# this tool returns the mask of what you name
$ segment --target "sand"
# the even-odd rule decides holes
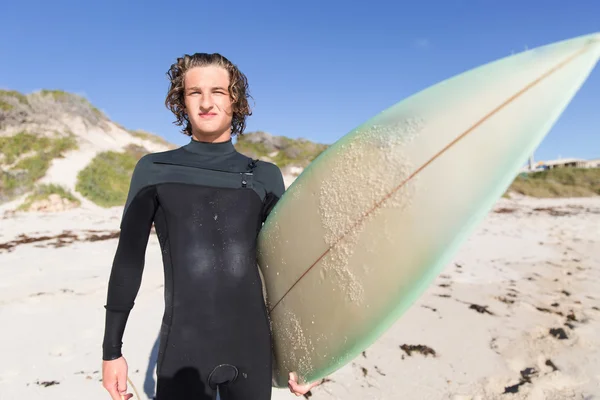
[[[453,399],[600,399],[600,197],[596,198],[538,200],[526,198],[500,200],[492,212],[428,290],[402,318],[371,347],[312,391],[309,398],[314,400],[337,399]],[[0,207],[0,301],[1,340],[0,399],[110,399],[101,384],[101,349],[107,281],[117,241],[116,236],[122,208],[102,209],[85,206],[54,214],[32,213],[3,214],[10,205]],[[151,234],[142,286],[124,336],[124,353],[130,366],[130,377],[144,400],[153,396],[155,347],[163,309],[163,274],[157,237]],[[286,390],[274,389],[274,400],[297,398]]]

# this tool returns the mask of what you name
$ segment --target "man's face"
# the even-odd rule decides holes
[[[194,137],[206,139],[230,139],[232,116],[232,100],[228,92],[229,80],[228,73],[223,67],[212,66],[195,67],[187,71],[185,78],[185,104],[188,117],[191,124]]]

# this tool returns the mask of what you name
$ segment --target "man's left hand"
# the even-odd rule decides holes
[[[298,384],[298,378],[296,373],[292,372],[289,375],[288,386],[291,392],[295,394],[296,396],[300,396],[305,394],[313,388],[321,383],[320,381],[302,385]]]

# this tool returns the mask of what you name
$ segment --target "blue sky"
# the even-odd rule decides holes
[[[164,103],[168,83],[166,73],[170,64],[183,54],[197,52],[220,52],[237,64],[249,78],[254,114],[248,121],[247,131],[259,130],[295,138],[302,137],[322,143],[332,143],[370,117],[408,96],[441,80],[511,53],[580,35],[600,31],[600,2],[593,0],[566,1],[562,0],[480,1],[453,0],[387,1],[267,1],[91,1],[46,1],[15,0],[4,2],[0,16],[0,88],[18,90],[25,93],[40,89],[58,89],[82,94],[112,119],[128,128],[152,131],[177,144],[184,144],[189,139],[180,133]],[[600,158],[600,70],[598,66],[535,154],[537,159],[564,157]]]

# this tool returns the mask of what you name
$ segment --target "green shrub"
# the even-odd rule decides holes
[[[52,158],[48,153],[39,153],[32,156],[21,159],[12,169],[18,171],[26,171],[27,173],[26,184],[29,185],[33,184],[34,182],[43,177],[51,164]]]
[[[4,90],[0,89],[0,97],[12,97],[17,99],[20,103],[24,104],[28,104],[28,102],[26,96],[17,91],[11,90]],[[0,110],[8,111],[14,108],[13,105],[7,102],[0,99]]]
[[[111,207],[125,204],[132,174],[139,157],[128,152],[120,153],[112,151],[109,151],[98,154],[78,175],[77,180],[76,190],[91,201],[103,207]]]
[[[49,139],[45,137],[38,138],[34,135],[26,132],[21,132],[13,136],[5,137],[0,137],[0,153],[4,156],[2,160],[4,164],[12,164],[19,156],[32,151],[40,151],[49,145]]]
[[[32,152],[40,155],[44,154],[52,158],[60,157],[65,152],[77,148],[77,143],[74,136],[65,136],[54,138],[43,136],[39,137],[33,134],[26,132],[21,132],[15,135],[6,137],[0,137],[0,152],[3,156],[2,161],[3,164],[13,164],[17,158],[27,153]]]
[[[268,146],[262,142],[251,142],[247,137],[253,135],[248,133],[248,136],[242,136],[238,138],[235,146],[238,151],[252,158],[268,157],[278,166],[282,168],[288,165],[294,165],[302,167],[306,167],[311,162],[328,147],[327,145],[315,143],[306,140],[281,137],[277,138],[279,149],[272,146]],[[272,158],[269,154],[277,152]]]
[[[138,160],[143,156],[149,153],[147,149],[142,146],[141,146],[134,144],[130,144],[125,147],[125,152],[132,156],[137,160]]]
[[[509,190],[527,196],[542,198],[569,197],[584,197],[600,195],[600,168],[557,168],[544,171],[535,172],[518,176],[513,182]]]
[[[53,159],[61,157],[64,152],[77,148],[77,141],[73,136],[52,138],[43,136],[39,137],[33,134],[25,132],[21,132],[13,136],[0,138],[0,152],[5,156],[1,159],[2,164],[10,166],[7,171],[3,171],[0,181],[0,201],[6,200],[30,190],[37,181],[45,175]]]

